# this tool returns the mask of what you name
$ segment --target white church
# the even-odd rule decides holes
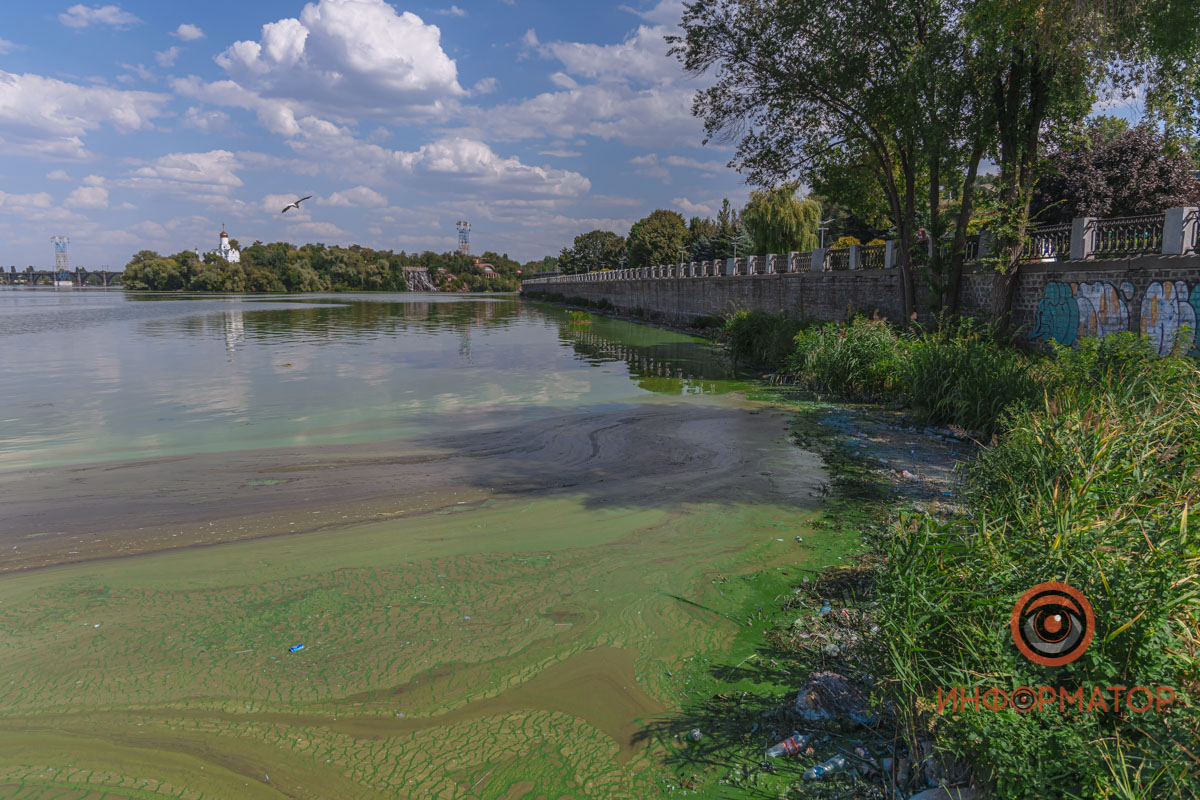
[[[220,256],[230,263],[240,263],[240,251],[233,248],[230,244],[228,235],[222,225],[218,248],[208,252],[214,253]],[[199,250],[197,249],[197,255],[199,255]]]

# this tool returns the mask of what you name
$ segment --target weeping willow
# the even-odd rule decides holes
[[[820,203],[810,198],[800,199],[796,197],[797,184],[789,183],[769,190],[757,190],[752,193],[742,215],[742,221],[754,241],[755,252],[760,255],[771,253],[803,252],[816,248],[818,243],[817,234],[821,210]]]

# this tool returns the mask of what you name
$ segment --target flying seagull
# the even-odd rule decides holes
[[[286,213],[290,209],[295,208],[299,211],[300,203],[311,198],[311,195],[299,199],[289,204],[282,209],[281,213]]]

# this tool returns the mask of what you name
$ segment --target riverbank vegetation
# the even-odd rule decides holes
[[[874,542],[877,551],[871,578],[878,627],[871,667],[903,738],[935,738],[939,751],[969,760],[978,781],[1004,798],[1193,798],[1200,784],[1200,707],[1200,528],[1189,513],[1200,494],[1200,369],[1182,353],[1160,359],[1145,340],[1128,333],[1084,340],[1080,348],[1029,354],[1009,346],[987,329],[969,323],[916,332],[899,332],[880,321],[859,318],[843,324],[804,325],[769,315],[735,314],[727,323],[728,342],[736,356],[772,367],[795,383],[835,396],[884,400],[904,405],[914,419],[943,424],[986,445],[978,458],[959,469],[961,510],[954,513],[919,509],[901,513]],[[1041,667],[1019,653],[1008,626],[1014,603],[1027,589],[1049,580],[1066,583],[1083,593],[1095,609],[1095,638],[1079,660],[1062,667]],[[1052,703],[1031,712],[937,709],[938,692],[956,687],[1011,692],[1021,686],[1084,690],[1082,707]],[[1143,687],[1170,687],[1174,703],[1140,712],[1146,697],[1114,703],[1111,687]]]
[[[126,290],[240,292],[407,291],[408,285],[406,270],[416,269],[427,276],[430,284],[442,291],[518,291],[522,265],[502,254],[487,252],[478,259],[456,252],[438,254],[430,251],[412,254],[354,246],[346,247],[309,244],[298,246],[283,242],[268,243],[257,242],[241,250],[240,263],[231,263],[213,252],[201,256],[190,250],[164,257],[149,249],[138,252],[125,267],[123,278]]]

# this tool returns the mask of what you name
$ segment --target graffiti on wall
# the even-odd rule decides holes
[[[1130,329],[1130,306],[1136,291],[1131,283],[1123,282],[1117,286],[1107,282],[1089,282],[1071,283],[1052,281],[1046,284],[1037,310],[1034,330],[1031,336],[1032,341],[1054,341],[1065,346],[1074,346],[1084,337],[1105,336]],[[1150,283],[1140,306],[1140,332],[1147,336],[1159,354],[1165,355],[1171,351],[1180,335],[1187,330],[1190,355],[1200,356],[1200,282],[1189,292],[1188,285],[1182,281]]]
[[[1189,293],[1187,284],[1182,281],[1168,282],[1154,282],[1148,287],[1141,311],[1141,332],[1147,336],[1160,354],[1167,354],[1173,349],[1182,327],[1187,327],[1191,335],[1190,355],[1197,355],[1200,350],[1197,321],[1200,316],[1200,283]]]

